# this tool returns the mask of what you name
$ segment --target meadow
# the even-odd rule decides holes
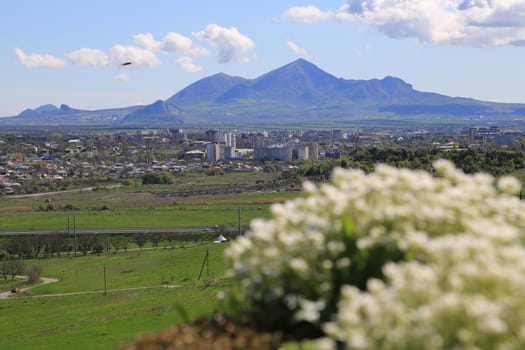
[[[240,212],[241,226],[247,226],[254,217],[269,217],[269,205],[295,197],[300,194],[294,191],[237,193],[218,195],[175,197],[166,195],[166,186],[153,186],[148,189],[133,188],[99,190],[91,192],[59,193],[36,197],[4,197],[0,204],[0,231],[21,230],[66,230],[69,216],[71,226],[75,215],[77,228],[112,228],[135,227],[172,227],[176,226],[197,227],[219,225],[230,227],[237,227]]]
[[[223,254],[226,244],[207,244],[183,248],[120,252],[116,254],[90,255],[83,257],[67,257],[24,261],[27,267],[34,264],[41,266],[43,270],[42,276],[58,278],[59,282],[35,287],[22,295],[13,296],[6,300],[0,300],[0,349],[9,349],[112,349],[141,333],[161,330],[173,324],[213,314],[217,309],[217,293],[228,287],[229,282],[224,277],[225,265]],[[207,249],[209,253],[209,269],[204,268],[201,279],[197,280]],[[95,292],[89,294],[50,296],[54,293]],[[104,267],[105,267],[108,294],[104,296]]]
[[[216,293],[229,287],[229,281],[224,277],[225,265],[223,255],[226,244],[214,244],[192,241],[177,244],[178,248],[169,248],[167,242],[160,242],[159,248],[139,250],[130,239],[129,250],[116,252],[111,250],[100,255],[72,256],[63,254],[59,257],[23,260],[26,267],[37,265],[43,268],[42,276],[57,278],[59,282],[38,286],[21,295],[17,295],[0,301],[0,349],[115,349],[120,343],[129,341],[141,333],[161,330],[171,325],[213,314],[218,308]],[[180,226],[191,227],[216,226],[237,227],[240,212],[241,225],[245,228],[253,218],[270,217],[270,205],[298,196],[300,192],[292,191],[229,193],[210,195],[180,195],[180,191],[188,191],[199,186],[211,189],[254,183],[268,178],[243,174],[236,176],[200,176],[195,174],[183,177],[174,185],[138,185],[115,187],[98,187],[93,191],[43,193],[36,196],[4,196],[0,202],[0,231],[23,230],[67,230],[68,216],[72,228],[74,216],[78,229],[93,228],[155,227],[159,228]],[[209,270],[204,268],[201,279],[197,280],[207,250],[209,250]],[[8,291],[14,284],[1,280],[0,291]],[[108,294],[103,295],[105,268]],[[10,238],[0,238],[0,253],[2,243]],[[60,296],[46,296],[61,293],[68,294]],[[69,294],[78,292],[91,292],[86,294]]]

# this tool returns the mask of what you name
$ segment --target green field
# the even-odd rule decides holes
[[[38,265],[43,269],[42,276],[57,278],[59,282],[36,287],[28,291],[28,295],[16,295],[0,302],[0,349],[115,349],[120,343],[130,341],[139,333],[157,331],[178,323],[213,314],[218,308],[216,293],[229,287],[229,281],[224,278],[225,264],[223,255],[226,244],[219,245],[198,243],[194,240],[175,244],[180,248],[165,248],[167,242],[160,242],[158,249],[137,250],[132,238],[128,250],[116,253],[112,250],[101,255],[69,256],[24,260],[25,266]],[[240,209],[241,226],[246,227],[252,219],[269,217],[271,205],[299,196],[300,192],[290,191],[231,193],[216,195],[179,195],[178,191],[220,188],[271,180],[264,175],[209,176],[194,174],[179,178],[176,185],[126,186],[115,188],[98,187],[96,191],[52,193],[31,197],[3,196],[0,202],[0,231],[23,230],[67,230],[68,216],[72,227],[74,216],[77,229],[139,227],[212,226],[217,225],[237,227]],[[204,269],[202,278],[197,280],[207,248],[209,251],[209,271]],[[97,292],[79,295],[45,296],[52,293]],[[1,280],[0,291],[8,291],[14,283]],[[104,296],[104,267],[106,271],[108,295]],[[0,240],[0,253],[6,254],[1,245],[12,238],[5,237]]]
[[[29,291],[29,296],[15,296],[0,302],[0,349],[113,349],[120,343],[133,339],[139,333],[160,330],[178,322],[212,314],[217,308],[216,293],[228,287],[228,282],[223,276],[225,268],[223,253],[226,246],[209,244],[185,248],[138,251],[97,256],[55,258],[24,261],[26,266],[37,264],[43,268],[42,276],[59,278],[59,282],[34,288]],[[104,290],[104,265],[106,269],[108,296],[102,293],[64,296],[43,296],[58,293],[100,291]],[[209,251],[209,277],[205,267],[201,281],[197,280],[207,248]],[[149,289],[114,291],[115,289],[153,287]]]
[[[71,226],[75,215],[77,228],[158,227],[189,226],[211,226],[215,225],[238,226],[239,208],[241,215],[241,225],[247,226],[252,219],[258,217],[269,217],[269,205],[299,196],[299,192],[284,192],[233,194],[218,196],[172,197],[162,197],[153,192],[139,192],[132,190],[109,190],[103,191],[47,195],[43,197],[20,198],[4,197],[0,205],[0,231],[19,230],[66,230],[69,216]],[[42,209],[51,204],[56,209],[48,211]],[[72,210],[63,210],[69,206]]]

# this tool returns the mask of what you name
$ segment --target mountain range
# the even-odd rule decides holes
[[[43,125],[70,126],[75,125],[119,127],[145,127],[180,125],[196,126],[217,125],[233,126],[252,125],[268,126],[272,125],[321,126],[339,125],[402,126],[451,124],[458,125],[497,123],[504,125],[525,125],[525,104],[488,102],[462,97],[452,97],[434,93],[417,91],[408,83],[398,78],[389,76],[382,79],[356,80],[338,78],[322,70],[315,65],[303,59],[299,59],[253,79],[235,77],[220,73],[201,79],[181,90],[166,100],[159,100],[147,106],[135,106],[91,111],[74,109],[66,105],[56,106],[48,105],[26,110],[14,117],[0,118],[0,125]]]

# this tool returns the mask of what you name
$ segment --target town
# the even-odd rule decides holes
[[[518,130],[506,130],[493,126],[466,128],[454,131],[404,130],[397,131],[336,129],[332,130],[253,130],[209,129],[156,129],[121,131],[105,131],[77,133],[6,133],[0,136],[0,194],[27,194],[101,185],[111,183],[128,185],[143,179],[145,174],[163,172],[174,174],[195,171],[204,171],[210,174],[220,174],[224,172],[292,172],[305,162],[310,164],[329,159],[339,159],[350,154],[357,149],[424,150],[436,152],[491,149],[498,150],[522,151],[525,147],[525,132]]]

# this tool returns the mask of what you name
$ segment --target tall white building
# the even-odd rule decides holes
[[[236,146],[236,136],[234,132],[229,131],[224,133],[223,138],[224,142],[226,145],[227,146],[235,148]]]

